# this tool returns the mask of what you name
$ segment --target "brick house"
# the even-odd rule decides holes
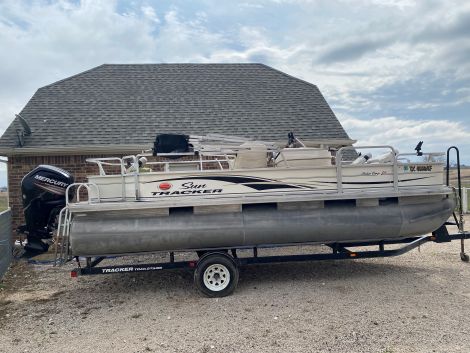
[[[8,189],[14,229],[23,222],[22,203],[20,184],[23,176],[40,164],[54,165],[71,172],[78,182],[86,180],[86,174],[97,174],[96,166],[85,162],[86,158],[102,156],[115,156],[138,153],[151,147],[157,133],[174,132],[200,135],[210,133],[225,134],[279,142],[285,144],[288,132],[292,131],[309,146],[341,147],[354,143],[346,133],[316,86],[261,64],[141,64],[109,65],[105,64],[38,89],[17,117],[13,121],[0,139],[0,155],[8,157]]]

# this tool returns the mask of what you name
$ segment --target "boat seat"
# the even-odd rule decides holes
[[[331,154],[328,150],[317,148],[300,147],[302,148],[283,148],[275,159],[275,167],[312,167],[331,166]]]
[[[249,143],[245,143],[240,146],[249,149],[243,150],[238,151],[237,155],[234,162],[233,167],[235,169],[244,169],[263,168],[267,168],[267,149],[265,145]]]
[[[176,162],[172,163],[167,163],[165,170],[169,172],[180,171],[196,171],[200,170],[200,163],[196,161],[193,163],[180,163]]]
[[[367,160],[367,164],[388,164],[393,163],[393,162],[395,158],[395,153],[391,151],[388,152],[373,158],[370,158]],[[398,152],[399,151],[395,152],[398,153]]]

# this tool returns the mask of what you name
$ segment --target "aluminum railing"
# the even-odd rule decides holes
[[[439,165],[443,163],[431,161],[411,162],[412,161],[405,156],[417,156],[417,153],[398,153],[391,145],[381,145],[377,146],[346,146],[339,149],[336,155],[336,165],[337,187],[338,193],[343,193],[343,168],[363,167],[364,165],[371,166],[392,166],[393,180],[393,190],[398,191],[399,187],[398,170],[398,166],[401,160],[404,159],[411,164],[434,164]],[[349,164],[343,165],[342,157],[345,150],[352,150],[386,149],[389,149],[393,154],[393,158],[392,162],[353,165]],[[429,153],[423,153],[419,156],[433,158],[446,155],[442,152],[433,152]]]
[[[406,157],[416,156],[416,153],[405,153],[399,154],[391,145],[375,145],[373,146],[348,146],[340,148],[337,152],[335,157],[336,163],[337,193],[344,193],[343,181],[344,177],[344,169],[354,168],[375,167],[385,166],[392,168],[392,175],[391,186],[397,192],[399,188],[398,165],[415,164],[442,164],[431,159],[445,154],[440,152],[424,153],[420,156],[428,157],[432,160],[421,162],[412,162]],[[152,156],[152,154],[142,154],[125,156],[121,158],[115,157],[87,159],[88,162],[96,163],[102,176],[108,175],[103,167],[106,166],[118,167],[120,176],[122,177],[122,199],[127,200],[125,176],[132,176],[134,180],[134,199],[139,201],[140,195],[140,189],[139,178],[142,173],[139,167],[139,158]],[[179,161],[147,161],[145,166],[163,166],[163,172],[171,171],[171,165],[182,165],[199,164],[199,171],[207,170],[207,165],[216,164],[218,169],[225,170],[224,163],[229,169],[233,166],[235,158],[233,155],[221,155],[213,154],[207,156],[215,159],[204,159],[199,154],[199,159]],[[378,150],[385,149],[390,151],[393,157],[391,162],[366,163],[354,165],[343,160],[345,150]],[[94,186],[99,194],[98,186],[93,185]],[[286,168],[290,168],[287,164]]]
[[[100,176],[108,175],[103,167],[104,166],[119,167],[121,175],[125,176],[128,175],[134,175],[134,173],[138,172],[139,159],[142,157],[148,157],[153,155],[151,154],[140,154],[136,155],[132,155],[121,157],[93,158],[85,160],[88,162],[97,164],[99,169]],[[179,161],[147,161],[145,165],[149,165],[164,166],[164,171],[168,171],[171,169],[167,166],[175,165],[194,164],[199,164],[200,170],[205,170],[203,166],[210,164],[216,164],[220,170],[224,170],[223,163],[232,164],[236,156],[226,155],[211,154],[206,156],[215,158],[213,159],[203,159],[201,155],[199,159]],[[129,168],[125,168],[127,164]],[[117,163],[112,163],[114,161]]]
[[[117,157],[96,158],[88,159],[85,161],[97,164],[100,172],[100,176],[108,175],[102,166],[119,167],[122,186],[122,199],[126,200],[125,177],[128,176],[133,176],[134,180],[134,199],[139,201],[140,195],[140,190],[139,177],[141,173],[139,165],[139,159],[142,157],[149,157],[154,155],[147,153],[125,156],[121,158]],[[170,162],[172,161],[148,161],[144,164],[147,166],[163,166],[164,171],[166,172],[170,171],[170,165],[182,165],[199,164],[199,170],[207,170],[203,167],[207,165],[217,165],[218,169],[224,170],[223,162],[225,163],[230,167],[233,163],[235,157],[230,155],[210,154],[206,157],[211,157],[215,159],[203,159],[201,153],[198,160]],[[127,164],[129,168],[125,168]]]
[[[80,198],[80,193],[84,188],[87,192],[88,204],[94,203],[90,192],[92,188],[96,191],[96,197],[97,203],[101,203],[99,187],[93,183],[72,183],[67,187],[65,195],[66,201],[66,206],[59,212],[58,221],[54,244],[55,244],[54,255],[54,267],[58,262],[62,263],[68,259],[69,255],[68,251],[69,249],[69,245],[70,223],[72,214],[69,209],[69,204],[71,203],[71,199],[75,198],[75,202],[83,202]]]
[[[90,187],[94,188],[96,192],[98,204],[100,201],[100,193],[99,189],[97,185],[93,183],[72,183],[67,187],[65,195],[66,199],[66,204],[67,206],[70,202],[70,196],[72,196],[72,200],[76,196],[76,202],[81,202],[80,199],[80,191],[84,188],[86,189],[88,198],[88,203],[92,203],[92,198],[89,196],[91,195],[90,191]],[[74,189],[73,193],[71,190]]]
[[[360,167],[364,165],[347,165],[343,166],[342,155],[343,157],[343,151],[347,150],[370,149],[390,149],[394,156],[393,163],[382,163],[389,166],[392,165],[393,169],[393,186],[394,190],[398,190],[398,171],[397,164],[396,153],[395,149],[391,146],[387,145],[381,145],[377,146],[358,146],[360,147],[349,146],[343,147],[338,150],[336,156],[336,167],[337,185],[337,189],[338,193],[343,193],[343,167]]]

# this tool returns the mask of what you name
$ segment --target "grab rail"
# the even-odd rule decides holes
[[[68,238],[70,227],[70,216],[71,214],[67,206],[60,211],[58,219],[58,223],[54,245],[55,243],[54,250],[54,266],[56,266],[59,259],[61,265],[65,261],[65,257],[68,252]],[[59,247],[59,240],[60,242],[60,250]]]
[[[106,173],[104,170],[103,165],[114,166],[119,166],[121,171],[121,174],[125,174],[126,170],[124,164],[123,158],[115,157],[105,157],[103,158],[92,158],[86,159],[86,162],[96,163],[98,165],[99,169],[100,175],[106,175]],[[119,161],[119,164],[115,163],[110,163],[110,161]]]
[[[87,191],[88,197],[88,203],[91,204],[92,200],[90,192],[91,188],[95,188],[98,204],[101,201],[99,187],[93,183],[72,183],[67,187],[65,195],[66,201],[66,206],[59,212],[57,229],[55,238],[54,261],[54,266],[56,266],[59,259],[61,264],[67,260],[69,255],[69,246],[70,238],[69,240],[71,218],[72,214],[69,209],[70,197],[76,196],[76,203],[80,202],[80,192],[84,187]],[[71,188],[75,188],[75,190],[71,193]],[[58,246],[60,240],[60,250]]]
[[[134,198],[137,202],[140,198],[140,182],[139,182],[141,171],[140,173],[139,161],[141,157],[154,156],[149,153],[142,153],[142,154],[123,156],[122,158],[116,157],[92,158],[87,159],[86,161],[97,164],[99,169],[99,176],[107,176],[106,172],[102,166],[111,166],[120,168],[121,183],[122,187],[121,197],[123,201],[127,199],[125,177],[128,176],[132,176],[134,180]],[[190,164],[199,163],[200,170],[204,170],[204,164],[216,164],[222,171],[224,168],[222,163],[226,163],[230,166],[233,162],[234,159],[227,155],[213,154],[209,156],[216,159],[203,159],[201,153],[199,156],[199,160],[183,161],[172,162],[166,161],[154,161],[146,162],[145,165],[162,165],[165,167],[165,171],[169,171],[167,166],[172,163],[183,164]],[[126,164],[131,166],[126,170]],[[79,185],[83,183],[76,183],[72,185]],[[99,193],[98,186],[94,185]],[[80,188],[84,186],[79,186]]]
[[[426,161],[412,161],[411,159],[404,157],[407,156],[417,156],[417,154],[415,153],[400,153],[396,155],[397,162],[401,162],[406,161],[406,163],[411,164],[442,164],[442,162],[430,160]],[[428,153],[423,153],[419,156],[427,156],[431,158],[441,156],[445,156],[445,152],[432,152]]]
[[[129,155],[121,158],[117,157],[93,158],[85,160],[88,162],[97,164],[99,169],[100,176],[104,176],[107,175],[103,167],[104,166],[109,166],[120,167],[120,174],[124,176],[127,175],[133,175],[137,172],[140,173],[138,165],[140,157],[148,157],[154,155],[145,153],[146,154]],[[224,169],[222,163],[226,163],[230,164],[236,157],[224,154],[211,154],[205,156],[215,158],[213,159],[203,159],[201,154],[199,159],[178,161],[147,161],[145,165],[161,165],[165,166],[171,164],[190,164],[199,163],[201,170],[204,170],[203,165],[206,164],[215,164],[222,170]],[[131,165],[130,169],[126,170],[126,163],[129,159]],[[110,163],[114,161],[119,163]]]
[[[443,152],[432,152],[428,153],[423,153],[419,156],[426,156],[430,157],[445,156],[445,153]],[[417,154],[415,153],[400,153],[396,155],[397,160],[403,159],[401,157],[408,156],[417,156]],[[421,163],[429,164],[430,163],[435,163],[442,164],[442,162],[434,161],[430,160],[428,161],[412,162],[416,164]],[[406,158],[403,158],[405,159],[409,162],[407,163],[412,163],[410,159]]]
[[[95,188],[97,197],[98,204],[101,201],[100,196],[100,191],[97,185],[93,183],[72,183],[67,187],[65,196],[66,198],[66,205],[69,205],[70,201],[70,188],[78,186],[74,192],[72,194],[72,199],[74,194],[75,196],[76,194],[76,202],[80,202],[80,191],[83,187],[87,190],[88,198],[88,203],[90,204],[92,203],[92,199],[90,195],[90,186]]]
[[[460,231],[463,231],[463,227],[464,221],[463,216],[462,193],[461,176],[460,153],[459,149],[455,146],[452,146],[447,149],[446,156],[447,157],[446,164],[446,185],[450,187],[450,154],[451,150],[454,150],[456,155],[457,161],[457,170],[458,202],[460,219],[458,223],[458,227]]]

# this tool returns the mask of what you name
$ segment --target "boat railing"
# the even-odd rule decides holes
[[[199,171],[220,169],[218,170],[224,170],[233,168],[236,155],[211,153],[207,154],[198,154],[199,157],[191,160],[163,160],[152,161],[145,160],[145,167],[151,167],[146,170],[139,165],[142,157],[149,157],[154,155],[147,153],[141,154],[125,156],[121,158],[117,157],[91,158],[86,160],[98,165],[100,176],[116,175],[121,177],[122,189],[122,200],[128,200],[128,191],[126,191],[126,183],[129,187],[129,181],[133,179],[134,189],[132,193],[132,198],[136,200],[140,200],[140,176],[153,170],[152,166],[158,167],[159,172],[181,171],[185,168],[172,169],[173,166],[197,165]],[[393,177],[391,181],[391,186],[395,191],[399,191],[399,166],[410,164],[440,164],[438,157],[445,155],[439,152],[427,153],[419,153],[418,156],[423,157],[424,161],[412,161],[412,156],[416,157],[417,153],[398,153],[391,145],[377,145],[375,146],[346,146],[339,149],[336,154],[335,160],[337,192],[342,195],[343,191],[343,180],[345,173],[345,169],[355,168],[359,170],[369,167],[375,167],[382,166],[391,168]],[[390,157],[383,162],[378,162],[359,164],[354,164],[349,161],[342,161],[346,150],[381,150],[385,149],[390,151]],[[86,188],[90,196],[91,187],[98,197],[93,196],[93,202],[100,202],[99,195],[99,188],[94,184],[77,184],[79,188]],[[78,189],[76,192],[79,202],[80,193]],[[106,167],[111,167],[111,172],[106,172]],[[91,199],[89,196],[89,203]]]
[[[144,166],[162,166],[163,171],[167,172],[171,170],[171,166],[176,165],[193,165],[198,164],[200,170],[215,169],[226,170],[225,164],[227,167],[232,166],[236,156],[225,154],[206,154],[204,155],[199,155],[198,159],[189,160],[167,161],[146,161]],[[139,161],[141,157],[146,157],[153,156],[152,154],[142,153],[144,154],[131,155],[125,156],[121,158],[117,157],[93,158],[85,160],[88,162],[97,164],[100,176],[111,175],[105,171],[105,167],[119,167],[119,172],[113,173],[112,174],[119,174],[123,176],[136,174],[141,172],[139,165]],[[211,159],[204,159],[203,157],[213,158]],[[174,154],[180,156],[182,155]]]
[[[121,179],[122,189],[121,196],[122,200],[126,200],[126,183],[125,176],[131,176],[134,180],[134,199],[139,201],[140,195],[140,182],[139,184],[140,175],[144,172],[139,163],[142,157],[149,157],[154,156],[150,153],[140,153],[142,154],[123,156],[122,158],[116,157],[92,158],[85,160],[88,162],[97,164],[99,169],[99,175],[104,176],[108,175],[104,167],[109,167],[119,169],[119,173],[118,171],[110,175],[120,175]],[[145,161],[145,166],[163,166],[163,172],[170,172],[172,165],[198,165],[199,170],[216,169],[224,170],[224,163],[229,168],[234,165],[235,156],[224,154],[217,154],[211,153],[209,154],[199,154],[199,159],[190,160],[166,161]],[[171,154],[180,157],[182,156],[178,154]],[[211,159],[205,159],[202,157],[213,158]]]
[[[120,167],[120,172],[121,174],[125,174],[126,170],[123,158],[115,157],[104,157],[102,158],[92,158],[86,159],[87,162],[94,163],[98,165],[100,175],[106,175],[105,169],[102,167],[105,166]]]
[[[87,203],[93,203],[95,199],[97,203],[101,202],[99,189],[97,185],[93,183],[73,183],[67,186],[65,195],[66,201],[67,206],[74,198],[76,203],[85,202],[81,200],[81,193],[82,189],[85,189],[87,193]],[[96,196],[92,198],[91,190],[93,187]]]
[[[70,242],[70,237],[69,239],[71,220],[72,214],[69,208],[71,200],[75,199],[75,203],[86,202],[81,200],[81,191],[86,189],[87,195],[87,203],[89,204],[101,202],[100,195],[100,191],[97,185],[93,183],[71,183],[67,188],[65,193],[66,205],[59,213],[58,218],[58,222],[54,241],[55,245],[54,254],[54,267],[58,262],[62,264],[66,261],[70,260],[69,248]],[[95,197],[92,197],[91,188],[96,192]]]
[[[398,191],[399,187],[398,168],[399,164],[407,163],[419,164],[426,163],[436,163],[433,159],[446,155],[442,152],[420,153],[418,156],[423,157],[427,157],[430,161],[418,162],[412,162],[410,158],[406,157],[416,156],[418,155],[415,153],[398,153],[391,145],[379,145],[377,146],[346,146],[339,149],[336,154],[336,163],[337,189],[338,193],[343,193],[343,168],[354,168],[368,166],[376,166],[379,164],[364,164],[354,165],[348,162],[342,160],[344,150],[357,150],[382,149],[387,149],[391,151],[393,156],[391,162],[383,162],[380,164],[392,167],[393,181],[393,190]]]
[[[339,149],[336,154],[336,167],[337,185],[337,189],[338,193],[343,193],[343,168],[356,167],[363,166],[365,165],[353,165],[349,164],[343,165],[342,157],[345,150],[374,149],[389,149],[393,153],[394,157],[392,162],[385,162],[384,164],[392,166],[393,174],[393,187],[396,192],[398,189],[398,167],[397,162],[396,153],[395,149],[391,146],[387,145],[381,145],[377,146],[346,146]]]
[[[431,152],[429,153],[423,153],[419,155],[425,158],[428,158],[428,160],[420,161],[421,162],[413,161],[408,157],[415,157],[418,155],[415,153],[400,153],[396,155],[397,162],[399,163],[404,161],[407,163],[416,163],[414,164],[423,163],[431,163],[440,162],[435,160],[437,158],[446,156],[444,152]]]
[[[148,166],[163,166],[163,171],[167,172],[171,171],[171,165],[199,165],[199,170],[216,169],[224,170],[224,162],[228,167],[232,165],[234,161],[236,156],[215,154],[203,155],[199,154],[199,158],[191,160],[171,161],[147,161],[146,164]],[[150,155],[145,154],[141,154],[136,156],[137,164],[140,157],[144,156],[145,157]],[[214,158],[212,159],[204,159],[202,156]]]

